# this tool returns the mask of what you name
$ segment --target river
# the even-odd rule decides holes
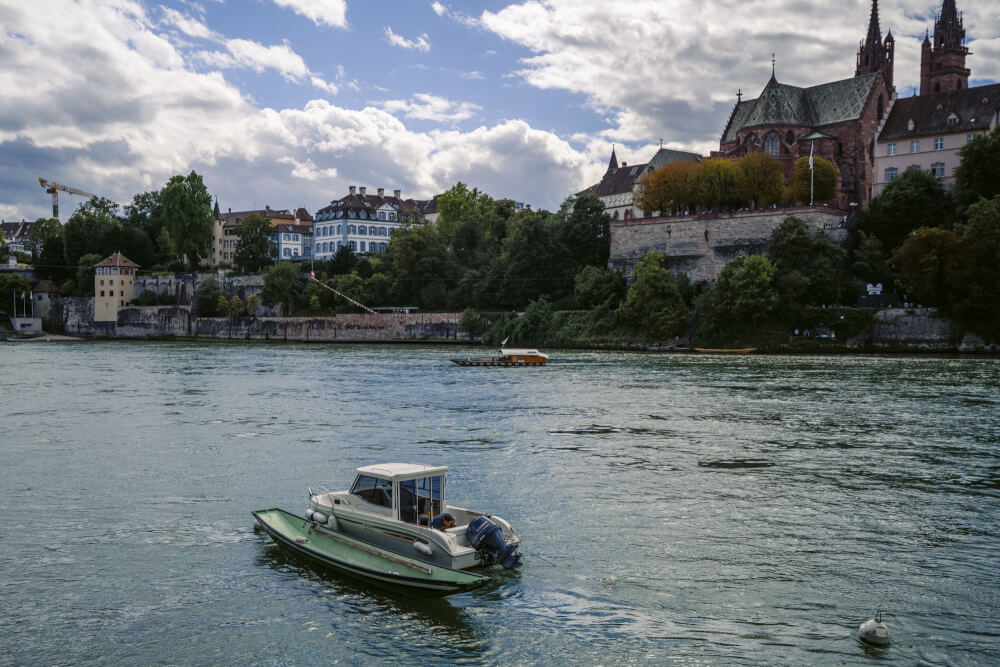
[[[482,354],[478,348],[397,345],[109,343],[0,343],[0,530],[0,665],[167,664],[790,664],[1000,664],[1000,359],[910,356],[712,356],[551,350],[552,361],[544,368],[459,368],[448,357]],[[448,497],[455,504],[488,510],[507,518],[521,534],[526,565],[519,572],[491,571],[487,588],[438,600],[412,600],[324,571],[280,552],[266,535],[252,532],[250,510],[274,507],[304,513],[307,486],[347,487],[357,466],[390,460],[450,465]],[[857,626],[881,609],[892,635],[889,649],[873,649],[857,642]]]

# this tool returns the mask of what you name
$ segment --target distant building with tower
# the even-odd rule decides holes
[[[135,282],[135,273],[140,266],[119,253],[115,253],[95,265],[94,286],[94,321],[101,322],[116,322],[118,308],[123,307],[134,298]]]

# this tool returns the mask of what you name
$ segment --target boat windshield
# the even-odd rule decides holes
[[[373,504],[389,508],[392,508],[392,481],[380,479],[364,475],[359,475],[351,489],[350,493],[356,495]]]
[[[430,524],[431,519],[442,511],[442,476],[432,476],[399,482],[400,504],[399,508],[400,520],[412,523]]]

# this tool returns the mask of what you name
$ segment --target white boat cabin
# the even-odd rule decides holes
[[[386,510],[389,517],[404,522],[429,526],[433,517],[446,511],[445,494],[447,466],[434,466],[406,463],[389,463],[361,467],[356,470],[357,474],[349,493]]]

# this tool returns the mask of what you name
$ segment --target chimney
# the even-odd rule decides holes
[[[362,196],[366,196],[366,186],[362,186],[359,189],[361,197]]]
[[[394,189],[394,196],[396,199],[400,199],[401,197],[401,191],[400,189],[396,189],[395,191]]]
[[[356,193],[356,186],[352,186],[349,186],[349,194],[351,195],[355,195]]]
[[[377,190],[377,195],[380,197],[384,197],[384,188],[380,187]]]
[[[228,210],[228,213],[232,214],[230,213],[232,213],[231,206]]]

